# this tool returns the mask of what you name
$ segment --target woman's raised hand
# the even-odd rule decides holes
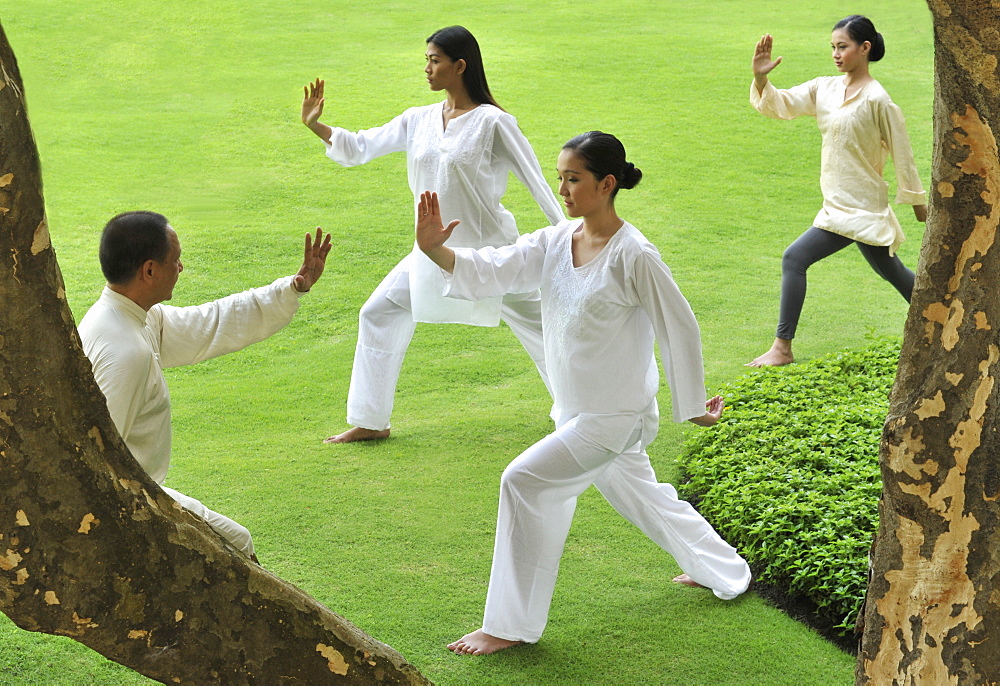
[[[324,100],[324,90],[325,82],[317,78],[315,82],[311,83],[304,87],[304,96],[301,115],[303,123],[310,128],[317,123],[323,112]]]
[[[766,34],[757,42],[752,62],[752,68],[755,77],[761,78],[766,77],[782,60],[782,56],[772,61],[771,56],[773,43],[773,39],[770,34]]]

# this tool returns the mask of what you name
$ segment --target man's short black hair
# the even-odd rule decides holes
[[[167,219],[161,214],[149,211],[133,211],[120,214],[111,219],[102,231],[99,254],[102,271],[108,283],[121,286],[130,282],[144,263],[149,260],[160,262],[166,261],[171,247],[167,231],[169,224]]]

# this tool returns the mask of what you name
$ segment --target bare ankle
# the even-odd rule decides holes
[[[776,338],[772,346],[771,350],[786,356],[792,357],[792,343],[791,339]]]

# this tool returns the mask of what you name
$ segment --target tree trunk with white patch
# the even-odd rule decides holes
[[[923,245],[898,371],[880,451],[883,490],[870,584],[862,619],[864,628],[856,671],[857,684],[890,685],[992,684],[1000,682],[1000,425],[1000,388],[996,387],[1000,360],[1000,245],[996,245],[1000,213],[1000,160],[996,138],[1000,124],[1000,2],[996,0],[929,0],[935,31],[934,153],[930,194],[932,209]]]
[[[69,636],[113,660],[166,684],[423,684],[430,683],[389,646],[379,643],[298,589],[249,561],[198,519],[183,510],[152,481],[130,455],[114,426],[80,345],[47,229],[37,152],[27,119],[22,85],[13,53],[0,27],[0,609],[22,629]]]

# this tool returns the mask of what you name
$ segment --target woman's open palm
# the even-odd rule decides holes
[[[772,61],[771,57],[773,42],[773,37],[769,34],[765,34],[757,43],[752,62],[753,72],[755,76],[767,76],[782,60],[782,56]]]

